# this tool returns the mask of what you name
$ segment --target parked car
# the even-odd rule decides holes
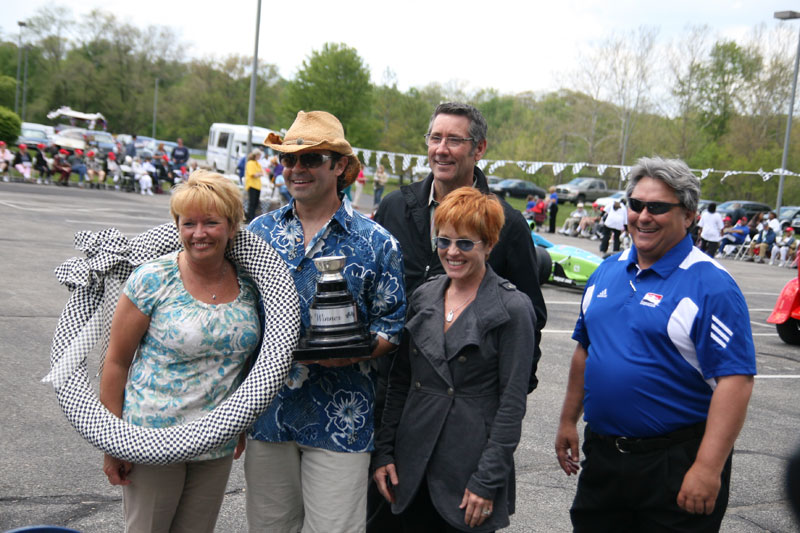
[[[98,131],[86,130],[84,134],[89,145],[95,147],[100,151],[105,154],[109,152],[114,151],[116,147],[116,143],[113,137],[110,133],[103,131]]]
[[[606,183],[603,179],[595,177],[576,177],[566,184],[556,185],[556,191],[559,202],[571,202],[576,204],[580,202],[588,202],[592,203],[599,198],[607,196],[615,191],[608,188]]]
[[[68,149],[73,150],[77,149],[86,150],[88,145],[83,129],[79,128],[65,128],[59,130],[53,137],[52,142],[57,146]]]
[[[604,210],[616,200],[621,200],[625,198],[625,191],[618,191],[611,195],[599,198],[593,202],[592,207],[596,210]]]
[[[769,205],[759,202],[740,200],[731,200],[718,205],[717,210],[723,217],[730,214],[734,209],[733,205],[739,203],[743,209],[748,220],[758,212],[763,212],[765,213],[771,211],[771,207]]]
[[[498,184],[503,181],[505,179],[497,176],[489,175],[487,177],[486,175],[488,187],[489,186],[490,186]]]
[[[542,198],[546,198],[546,191],[542,188],[531,182],[519,179],[507,179],[496,184],[488,186],[492,192],[499,196],[505,197],[509,196],[517,198],[525,198],[529,195],[534,195]]]
[[[800,216],[800,206],[784,206],[779,209],[778,215],[778,219],[781,224],[781,228],[784,229],[792,225],[794,219]]]
[[[21,126],[21,134],[17,139],[17,143],[23,143],[34,146],[40,143],[47,145],[49,142],[47,131],[44,126],[38,124],[23,122]]]

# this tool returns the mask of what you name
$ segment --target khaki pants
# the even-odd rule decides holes
[[[299,445],[294,442],[272,443],[248,439],[245,458],[246,496],[247,518],[250,532],[289,533],[338,533],[358,533],[366,530],[366,503],[368,472],[370,453],[343,453]]]
[[[220,508],[222,504],[233,459],[233,454],[218,459],[163,465],[134,465],[129,476],[131,483],[123,487],[123,502],[127,533],[152,532],[175,533],[213,533]]]

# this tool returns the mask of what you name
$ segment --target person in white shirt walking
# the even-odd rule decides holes
[[[702,229],[700,235],[700,249],[713,258],[717,251],[719,244],[722,239],[722,232],[724,225],[723,219],[716,211],[717,204],[712,202],[703,213],[698,224]]]
[[[620,251],[620,241],[622,232],[626,229],[627,223],[627,208],[621,204],[619,200],[615,199],[612,205],[606,208],[607,210],[602,231],[603,231],[603,237],[600,246],[600,252],[606,257],[610,239],[612,233],[614,239],[613,250],[615,253]]]

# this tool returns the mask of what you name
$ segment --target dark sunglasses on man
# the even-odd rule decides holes
[[[312,152],[307,153],[303,153],[299,155],[290,153],[283,153],[279,155],[279,160],[282,165],[287,168],[293,168],[299,159],[301,166],[308,169],[318,168],[327,161],[331,160],[334,156]]]
[[[650,215],[658,215],[666,213],[674,207],[678,207],[683,204],[677,203],[660,202],[658,201],[646,202],[633,198],[629,198],[629,205],[630,209],[637,213],[641,213],[645,207],[646,207]]]

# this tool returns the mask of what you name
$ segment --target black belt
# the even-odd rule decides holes
[[[703,437],[705,429],[705,421],[676,430],[667,434],[652,437],[642,438],[635,438],[631,437],[602,435],[594,432],[587,425],[587,438],[596,439],[613,445],[620,453],[639,453],[668,448],[672,445]]]

